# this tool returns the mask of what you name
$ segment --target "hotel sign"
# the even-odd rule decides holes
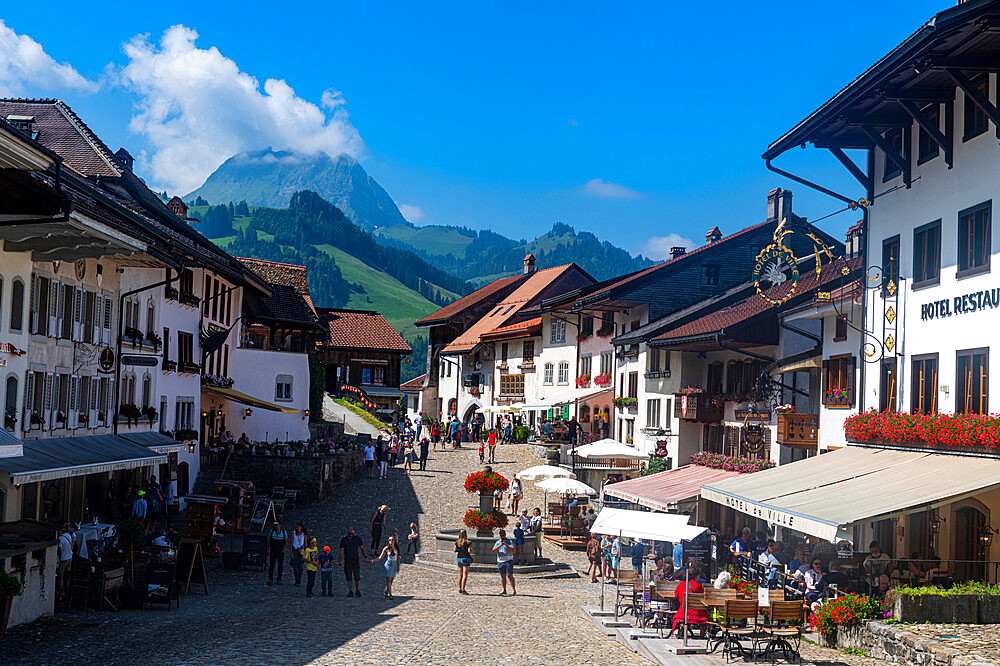
[[[921,320],[925,321],[950,317],[954,315],[970,314],[980,310],[1000,308],[1000,288],[993,288],[969,293],[949,299],[942,299],[921,305]]]
[[[701,486],[701,497],[740,512],[768,522],[773,525],[784,527],[830,541],[835,541],[838,537],[838,525],[816,518],[812,518],[788,512],[769,506],[714,490],[707,486]]]

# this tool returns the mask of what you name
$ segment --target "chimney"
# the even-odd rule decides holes
[[[134,159],[128,151],[122,146],[114,155],[124,168],[131,172],[133,168]]]
[[[535,264],[535,258],[533,254],[529,253],[530,254],[526,255],[523,261],[523,274],[529,274],[534,273],[536,269]]]
[[[713,226],[706,234],[706,244],[711,244],[720,240],[722,236],[721,232],[717,226]]]
[[[779,221],[791,217],[792,213],[792,192],[789,190],[783,190],[780,188],[775,188],[768,193],[767,200],[767,221]]]
[[[670,248],[670,261],[678,258],[685,254],[686,248],[682,246],[675,246]]]

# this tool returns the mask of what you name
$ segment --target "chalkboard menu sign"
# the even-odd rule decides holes
[[[252,528],[256,528],[259,532],[263,532],[269,520],[277,520],[273,503],[270,499],[261,498],[256,501],[252,512],[250,523]]]
[[[202,552],[201,544],[198,540],[190,539],[181,539],[178,551],[175,580],[185,596],[189,593],[192,583],[203,585],[205,593],[208,594],[207,581],[207,575]]]
[[[249,532],[245,534],[243,542],[243,551],[242,566],[256,569],[262,571],[265,569],[266,559],[267,543],[268,539],[266,535]]]
[[[148,565],[146,573],[146,586],[143,604],[166,604],[168,612],[172,601],[177,600],[179,605],[178,587],[176,583],[176,563]]]
[[[692,559],[699,563],[704,574],[708,577],[714,576],[712,551],[713,549],[713,537],[706,531],[691,541],[683,543],[684,553],[684,558],[685,564]]]

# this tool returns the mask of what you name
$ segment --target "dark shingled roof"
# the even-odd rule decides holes
[[[520,274],[498,279],[424,317],[416,322],[416,326],[423,326],[446,322],[464,311],[485,301],[491,296],[509,287],[513,288],[528,278],[530,274]]]
[[[250,258],[238,257],[239,261],[273,285],[282,285],[291,287],[301,294],[309,294],[308,274],[305,266]]]
[[[411,353],[412,349],[401,336],[383,316],[373,311],[337,309],[320,309],[319,314],[322,325],[328,330],[329,338],[323,344],[332,348],[365,349],[400,352],[406,354]]]
[[[305,297],[290,286],[278,284],[270,284],[271,296],[266,296],[249,293],[246,298],[253,316],[257,319],[296,323],[315,328],[321,328],[317,315],[311,304]]]

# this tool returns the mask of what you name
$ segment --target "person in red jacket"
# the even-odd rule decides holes
[[[692,563],[689,568],[687,585],[683,583],[676,588],[675,595],[679,602],[679,609],[675,612],[673,620],[673,627],[676,632],[679,626],[684,622],[684,611],[685,597],[687,593],[696,594],[704,594],[704,588],[698,580],[700,573],[700,569],[697,564]],[[687,622],[690,627],[698,627],[703,635],[708,621],[707,614],[702,605],[698,603],[697,608],[689,606],[687,614]]]

